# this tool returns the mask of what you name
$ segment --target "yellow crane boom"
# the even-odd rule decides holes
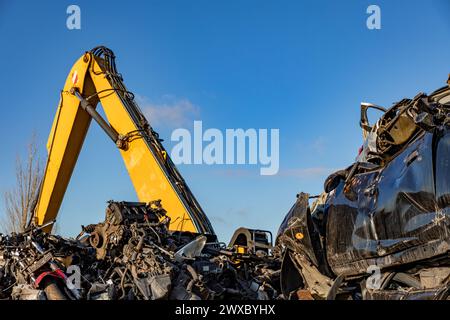
[[[43,179],[34,211],[34,224],[43,225],[55,219],[57,215],[92,118],[97,122],[118,147],[140,202],[160,201],[171,219],[170,230],[215,234],[211,224],[162,145],[157,133],[153,130],[135,102],[133,94],[127,90],[115,65],[115,57],[112,51],[105,47],[97,47],[82,56],[73,66],[66,80],[47,145],[48,157]],[[100,101],[107,119],[102,118],[95,109]],[[51,231],[51,226],[44,228],[47,232]]]

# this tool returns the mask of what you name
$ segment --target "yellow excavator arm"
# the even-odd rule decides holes
[[[212,226],[163,147],[157,133],[150,126],[134,100],[133,94],[127,90],[123,83],[121,75],[116,70],[114,53],[109,49],[104,47],[97,47],[82,56],[73,66],[66,80],[47,145],[48,158],[34,212],[34,223],[43,226],[56,218],[92,118],[98,123],[119,149],[140,202],[160,201],[171,220],[169,229],[176,231],[187,231],[199,233],[215,234]],[[99,101],[107,118],[105,120],[95,109]],[[51,232],[51,224],[43,230]]]

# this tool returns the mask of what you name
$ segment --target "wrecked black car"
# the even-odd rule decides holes
[[[361,125],[365,140],[355,163],[345,169],[334,173],[325,181],[324,191],[311,206],[309,194],[299,193],[296,202],[283,221],[278,232],[277,243],[283,250],[283,262],[281,276],[281,288],[285,297],[292,299],[447,299],[450,293],[450,78],[447,85],[429,95],[421,93],[412,99],[403,99],[388,110],[378,106],[365,103],[361,105]],[[380,109],[384,113],[374,125],[369,124],[367,113],[368,108]]]

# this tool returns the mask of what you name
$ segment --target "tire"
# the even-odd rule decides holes
[[[47,300],[68,300],[68,298],[58,286],[57,281],[57,280],[51,277],[47,277],[47,278],[42,280],[42,286],[45,293],[47,297]]]

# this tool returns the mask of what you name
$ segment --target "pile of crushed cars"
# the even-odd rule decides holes
[[[276,299],[279,295],[279,260],[265,250],[258,250],[253,253],[238,253],[236,248],[228,248],[213,237],[183,232],[173,232],[168,230],[169,218],[159,202],[146,203],[109,202],[104,222],[84,227],[77,239],[69,239],[45,233],[41,230],[46,226],[31,228],[25,232],[8,236],[0,235],[0,299],[41,300],[143,300],[166,299],[182,300],[259,299]]]

